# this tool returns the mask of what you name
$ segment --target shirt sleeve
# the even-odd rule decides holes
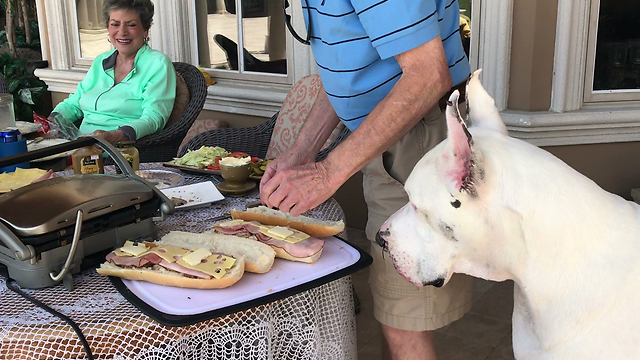
[[[147,79],[142,94],[142,114],[139,119],[133,120],[126,124],[135,130],[136,138],[138,139],[161,130],[164,128],[174,106],[176,90],[176,73],[173,65],[168,57],[164,56],[162,58],[156,59],[150,64],[150,68],[145,70]]]
[[[80,107],[79,102],[86,90],[94,83],[94,79],[97,75],[96,72],[101,71],[103,56],[99,56],[93,61],[89,70],[82,81],[79,83],[75,92],[71,94],[64,100],[57,105],[51,113],[57,113],[61,115],[67,120],[71,122],[74,122],[84,117],[84,113]]]
[[[417,47],[433,39],[440,34],[437,9],[435,0],[390,0],[386,1],[372,0],[352,0],[352,4],[364,28],[381,58],[386,59]]]

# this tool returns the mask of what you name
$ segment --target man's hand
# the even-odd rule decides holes
[[[312,162],[305,164],[296,166],[285,169],[278,169],[277,173],[273,171],[270,178],[266,182],[264,176],[260,188],[261,198],[267,207],[276,208],[284,212],[288,212],[293,216],[299,215],[321,204],[332,196],[337,190],[342,182],[332,182],[327,166],[326,162]]]
[[[109,131],[99,130],[95,130],[91,135],[105,140],[111,143],[117,142],[120,141],[127,140],[126,136],[122,130]]]

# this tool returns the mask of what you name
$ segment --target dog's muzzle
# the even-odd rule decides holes
[[[384,238],[384,236],[388,236],[390,235],[390,231],[386,230],[388,231],[378,231],[376,234],[375,238],[376,242],[382,249],[386,251],[387,249],[387,242]]]
[[[427,286],[430,285],[435,287],[438,288],[442,287],[444,285],[445,279],[443,278],[439,278],[435,280],[430,282],[425,282],[424,281],[423,286]]]

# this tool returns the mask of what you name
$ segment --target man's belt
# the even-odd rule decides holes
[[[465,103],[466,99],[466,80],[456,85],[449,90],[438,102],[438,104],[442,112],[444,112],[446,108],[446,104],[451,94],[456,90],[458,90],[460,94],[458,101],[459,104]]]

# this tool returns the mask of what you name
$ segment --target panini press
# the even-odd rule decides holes
[[[174,205],[166,196],[151,184],[137,176],[130,165],[112,145],[105,141],[92,137],[82,137],[74,141],[26,153],[0,159],[0,167],[28,161],[90,145],[97,144],[107,152],[123,175],[89,174],[64,176],[46,180],[16,189],[0,196],[0,263],[6,266],[9,277],[25,288],[41,288],[55,285],[62,281],[71,290],[72,275],[86,268],[97,266],[112,249],[122,246],[128,240],[156,239],[157,230],[154,220],[162,220],[174,211]]]

